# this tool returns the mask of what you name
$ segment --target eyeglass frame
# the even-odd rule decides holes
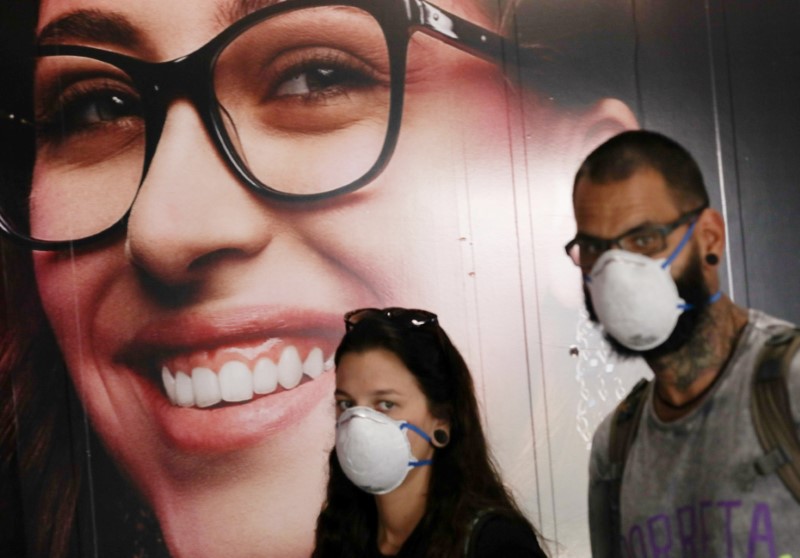
[[[583,266],[571,253],[572,249],[582,241],[591,241],[602,248],[595,255],[594,263],[605,252],[614,247],[624,249],[620,242],[627,237],[648,230],[656,232],[662,237],[663,244],[660,248],[649,253],[635,252],[647,256],[649,256],[667,248],[667,237],[680,227],[688,223],[694,223],[704,211],[709,208],[708,204],[704,204],[699,207],[683,214],[675,220],[666,224],[646,224],[637,226],[611,239],[605,239],[578,232],[564,247],[566,254],[575,265],[585,271],[591,268],[593,264],[588,266]]]
[[[407,320],[407,325],[412,328],[418,328],[438,324],[438,316],[431,312],[425,310],[409,308],[395,307],[389,307],[381,309],[368,307],[349,311],[343,315],[346,333],[350,331],[363,319],[369,319],[372,317],[393,321]],[[361,314],[366,314],[363,318],[352,321],[353,317]]]
[[[449,45],[493,63],[503,64],[512,48],[509,39],[438,7],[424,0],[381,0],[380,5],[373,0],[287,0],[257,10],[233,23],[201,47],[188,54],[169,61],[151,62],[116,52],[82,45],[45,43],[38,46],[37,57],[62,56],[80,56],[113,65],[129,75],[140,94],[145,133],[145,150],[139,188],[145,179],[159,142],[170,104],[177,98],[185,98],[193,105],[214,145],[229,169],[244,185],[267,199],[288,202],[313,202],[352,192],[369,184],[386,168],[394,152],[399,135],[403,106],[408,45],[414,33],[420,31]],[[380,26],[386,41],[390,66],[390,99],[388,123],[383,146],[374,165],[355,181],[330,191],[310,194],[294,194],[276,190],[262,183],[253,175],[237,152],[225,129],[223,110],[215,98],[213,72],[218,57],[229,44],[252,27],[281,13],[324,6],[346,6],[358,8],[370,14]],[[83,247],[112,235],[125,225],[135,202],[135,195],[130,206],[120,219],[102,231],[79,239],[51,241],[36,239],[15,231],[0,214],[0,230],[12,239],[36,250],[53,251]]]

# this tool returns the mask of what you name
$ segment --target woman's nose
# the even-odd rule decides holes
[[[130,213],[127,232],[126,249],[131,261],[153,278],[167,285],[178,285],[199,280],[210,269],[234,259],[238,260],[255,255],[266,247],[271,239],[273,222],[268,216],[270,211],[262,200],[238,181],[230,172],[214,147],[196,112],[188,103],[179,102],[171,107],[155,154]]]

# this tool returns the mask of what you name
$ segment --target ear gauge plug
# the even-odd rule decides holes
[[[705,256],[705,260],[707,264],[714,266],[718,264],[719,262],[719,258],[716,254],[712,253],[710,253]]]
[[[449,441],[449,437],[447,433],[444,429],[436,429],[433,433],[434,440],[438,446],[442,447],[446,445]]]

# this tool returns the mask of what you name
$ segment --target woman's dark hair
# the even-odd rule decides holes
[[[120,472],[90,425],[70,379],[56,341],[33,288],[35,283],[30,251],[0,241],[0,272],[3,276],[5,291],[0,302],[0,548],[3,556],[35,558],[62,558],[87,555],[151,558],[168,557],[157,520],[130,483]]]
[[[429,542],[426,555],[431,558],[449,558],[462,555],[469,525],[479,511],[488,509],[529,524],[502,482],[490,455],[481,424],[471,376],[464,360],[441,327],[435,322],[415,326],[408,320],[377,315],[361,320],[346,333],[336,352],[335,361],[337,365],[344,355],[378,349],[386,350],[397,356],[414,376],[427,399],[432,414],[438,418],[446,418],[450,423],[450,441],[446,446],[435,450],[425,513],[419,525]],[[329,458],[330,472],[326,501],[317,522],[314,557],[360,557],[373,553],[369,545],[376,545],[377,515],[374,496],[359,489],[346,478],[339,464],[334,447]]]

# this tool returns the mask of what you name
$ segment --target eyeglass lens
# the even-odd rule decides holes
[[[313,194],[336,190],[361,178],[377,163],[388,131],[391,93],[390,64],[387,43],[380,25],[371,15],[355,7],[327,6],[284,12],[250,27],[226,45],[215,60],[211,78],[221,121],[230,146],[255,179],[273,190],[293,194]],[[145,153],[145,128],[140,95],[132,78],[119,68],[97,60],[75,56],[45,56],[38,61],[34,96],[37,119],[36,158],[30,198],[30,230],[19,231],[39,240],[76,240],[104,231],[121,219],[131,207],[142,179]],[[27,229],[22,217],[11,225]]]
[[[590,269],[601,255],[608,249],[617,247],[623,250],[649,256],[662,251],[666,246],[666,231],[661,228],[653,227],[645,227],[624,236],[611,243],[595,241],[588,239],[581,239],[570,247],[569,254],[575,264],[586,270]]]
[[[213,81],[227,133],[240,157],[259,182],[282,192],[294,194],[312,194],[330,191],[357,181],[375,164],[382,149],[389,122],[391,84],[388,48],[380,24],[367,13],[352,7],[318,7],[286,13],[262,22],[241,35],[224,50],[215,65]]]

